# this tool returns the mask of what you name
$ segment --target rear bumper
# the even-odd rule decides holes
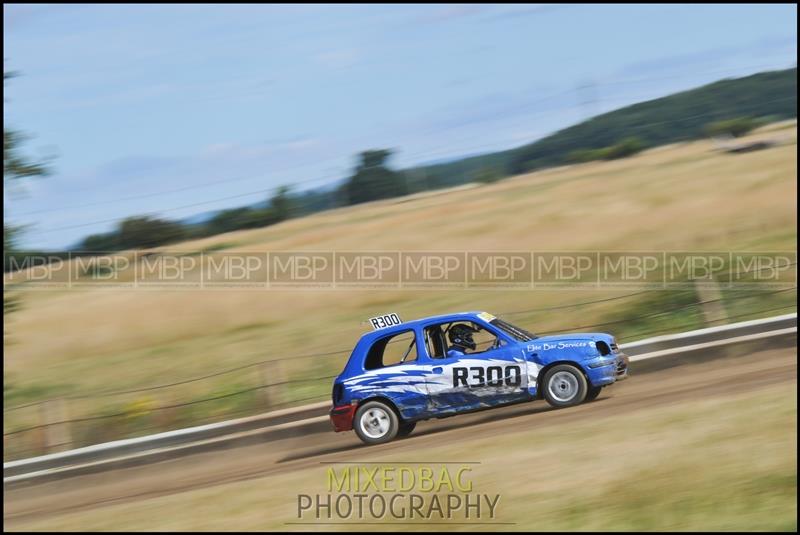
[[[344,406],[333,407],[329,414],[331,422],[336,432],[349,431],[353,429],[353,419],[356,408],[356,405],[342,405]]]

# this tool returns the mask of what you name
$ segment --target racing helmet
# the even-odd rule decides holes
[[[473,339],[473,333],[477,331],[473,328],[463,323],[453,325],[448,331],[448,337],[452,343],[456,346],[467,348],[475,351],[476,345]]]

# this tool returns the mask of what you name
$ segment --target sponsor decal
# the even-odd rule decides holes
[[[574,342],[576,341],[561,341],[559,342],[548,342],[536,344],[529,344],[527,347],[528,351],[545,351],[555,349],[565,349],[589,347],[592,346],[594,342],[588,341]]]
[[[493,315],[486,312],[482,312],[477,315],[480,319],[481,319],[487,322],[490,322],[497,318]]]

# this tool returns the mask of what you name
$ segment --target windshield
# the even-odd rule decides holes
[[[516,326],[499,318],[495,318],[489,323],[498,328],[518,341],[529,341],[537,338],[536,335],[526,330]]]

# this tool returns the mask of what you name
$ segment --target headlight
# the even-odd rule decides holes
[[[599,357],[588,363],[589,368],[596,368],[605,366],[614,365],[616,361],[616,358],[612,356],[608,356],[604,357]]]

